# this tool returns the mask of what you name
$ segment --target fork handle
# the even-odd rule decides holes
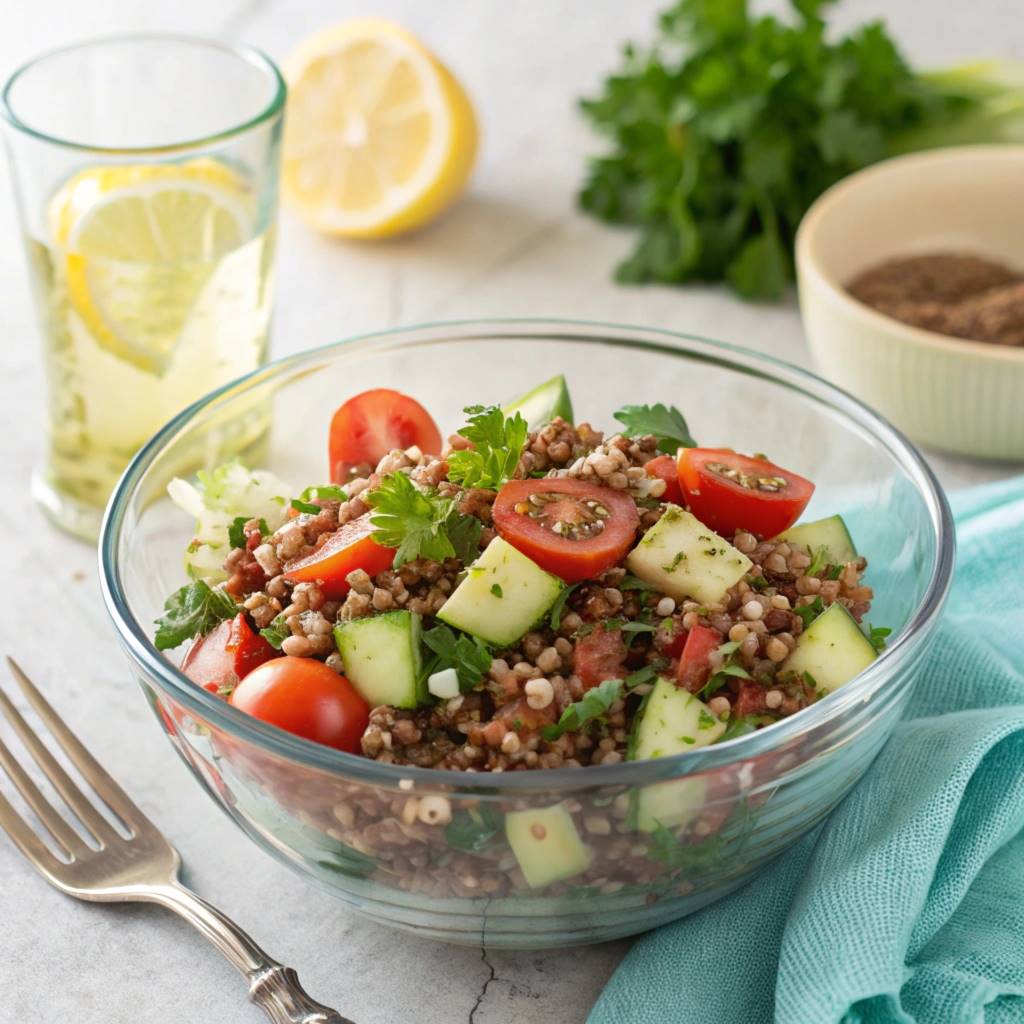
[[[336,1011],[313,1000],[303,989],[294,970],[279,963],[268,956],[247,933],[213,906],[175,880],[172,884],[148,891],[148,898],[181,916],[205,936],[249,981],[249,998],[264,1010],[274,1024],[354,1024]]]

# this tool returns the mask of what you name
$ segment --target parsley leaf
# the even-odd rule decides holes
[[[417,488],[406,473],[396,472],[383,478],[378,488],[366,494],[366,500],[374,509],[370,520],[375,529],[374,539],[383,546],[397,549],[394,564],[396,568],[405,563],[421,557],[439,561],[454,557],[470,562],[477,551],[482,524],[474,517],[463,516],[457,509],[453,500]]]
[[[588,723],[606,714],[619,697],[624,683],[621,679],[609,679],[587,691],[583,698],[565,708],[556,724],[544,726],[542,736],[549,741],[557,739],[566,732],[579,730]]]
[[[887,642],[886,638],[892,634],[892,629],[887,627],[874,627],[868,624],[868,638],[870,643],[878,653],[884,650]]]
[[[272,620],[268,626],[260,630],[260,634],[275,650],[280,650],[285,639],[292,635],[291,630],[288,626],[284,615],[280,614]]]
[[[551,608],[549,618],[549,625],[552,630],[557,631],[560,629],[562,616],[567,602],[569,598],[582,584],[576,583],[563,589],[559,594]]]
[[[235,518],[229,526],[228,530],[229,542],[232,548],[244,548],[246,545],[246,538],[244,532],[244,526],[249,521],[249,517],[241,516]]]
[[[322,510],[320,506],[298,498],[293,498],[290,503],[290,507],[298,512],[313,515],[319,514]]]
[[[448,847],[473,852],[483,849],[499,831],[501,826],[499,816],[489,807],[483,805],[479,807],[457,812],[445,829],[444,834]]]
[[[674,406],[667,407],[663,404],[659,403],[654,405],[638,405],[624,406],[612,415],[625,426],[624,434],[631,437],[653,435],[658,439],[658,447],[660,451],[673,455],[679,447],[696,447],[696,442],[690,434],[687,423],[681,412]]]
[[[750,679],[750,674],[742,665],[738,664],[736,660],[740,645],[738,641],[727,641],[719,646],[716,650],[724,659],[722,668],[710,676],[707,682],[699,691],[698,696],[701,700],[705,700],[724,686],[730,677]]]
[[[477,688],[490,669],[492,658],[489,648],[478,638],[456,632],[443,624],[422,633],[422,641],[435,655],[423,670],[424,678],[446,668],[454,668],[459,678],[460,690],[464,692]]]
[[[828,551],[823,545],[814,551],[812,561],[805,571],[805,574],[809,576],[816,576],[828,566],[830,556]]]
[[[528,433],[528,424],[518,412],[507,418],[499,407],[469,406],[464,411],[469,415],[469,423],[458,432],[461,436],[472,442],[474,448],[453,451],[448,455],[449,480],[464,487],[498,488],[514,476]]]
[[[825,609],[824,604],[819,594],[810,604],[797,605],[791,610],[802,619],[803,623],[804,629],[808,628],[811,624]]]
[[[343,502],[348,500],[348,496],[344,489],[335,485],[316,485],[305,488],[300,495],[299,498],[303,501],[317,500],[322,501],[335,500]]]
[[[154,640],[155,646],[160,650],[175,648],[186,640],[199,635],[205,635],[221,621],[232,618],[238,613],[238,607],[233,598],[221,588],[212,588],[202,580],[196,580],[175,592],[165,602],[164,613],[156,622],[157,628]]]
[[[492,595],[500,599],[503,598],[503,592],[502,588],[499,584],[495,583],[490,587],[490,591]]]
[[[631,574],[627,573],[618,585],[618,590],[630,590],[659,592],[657,587]]]

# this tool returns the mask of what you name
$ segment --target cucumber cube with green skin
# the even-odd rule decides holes
[[[660,677],[647,697],[634,723],[628,754],[629,760],[643,760],[673,755],[714,743],[725,731],[726,723],[713,714],[704,702],[669,679]],[[634,795],[633,814],[635,827],[642,831],[652,832],[660,825],[666,828],[676,828],[689,822],[703,807],[706,795],[706,783],[698,778],[684,778],[645,786]]]
[[[726,592],[746,574],[753,564],[749,558],[687,511],[669,503],[658,521],[627,557],[626,564],[631,573],[676,599],[690,598],[706,605],[715,605],[725,596]]]
[[[825,548],[831,564],[844,564],[857,558],[857,551],[851,536],[842,517],[838,514],[826,518],[794,526],[778,535],[774,540],[799,543],[804,546],[813,554],[820,548]]]
[[[562,803],[547,807],[507,812],[505,820],[506,837],[530,888],[539,889],[558,881],[570,878],[585,871],[591,862],[592,852],[583,842],[568,810]]]
[[[421,629],[421,616],[406,609],[340,623],[334,629],[335,642],[344,666],[344,674],[370,707],[388,705],[400,708],[414,708],[428,700],[425,682],[422,678]]]
[[[467,570],[464,578],[437,613],[436,617],[449,625],[499,647],[508,646],[520,638],[549,610],[564,587],[561,580],[545,571],[501,537],[492,540],[483,553]]]
[[[783,671],[790,670],[802,675],[808,673],[818,689],[833,692],[869,666],[877,656],[876,651],[857,623],[842,604],[834,603],[822,612],[798,637],[794,651],[781,666]]]
[[[559,374],[538,386],[518,399],[503,407],[502,412],[508,417],[519,411],[531,429],[535,429],[548,423],[560,416],[569,423],[573,423],[573,408],[564,375]]]

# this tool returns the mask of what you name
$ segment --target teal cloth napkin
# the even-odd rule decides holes
[[[1024,554],[1024,477],[953,495],[959,546],[956,576],[947,611],[907,713],[869,772],[829,819],[742,889],[696,914],[643,936],[632,948],[593,1009],[587,1024],[936,1024],[1019,1024],[1024,1021]]]

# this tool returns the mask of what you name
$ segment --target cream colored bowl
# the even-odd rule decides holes
[[[859,303],[842,286],[866,267],[890,257],[946,250],[971,251],[1024,269],[1024,145],[955,147],[895,158],[869,167],[837,183],[813,204],[801,224],[796,237],[796,262],[801,309],[814,361],[823,375],[873,406],[916,441],[950,452],[1007,460],[1024,460],[1024,348],[965,341],[906,325]]]

